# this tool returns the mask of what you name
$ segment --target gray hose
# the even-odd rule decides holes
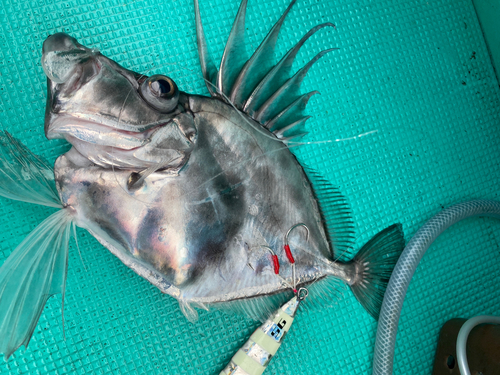
[[[463,219],[475,216],[487,216],[500,218],[500,203],[495,201],[475,200],[458,204],[450,207],[437,214],[421,227],[407,245],[400,257],[390,279],[384,298],[379,318],[374,354],[373,369],[372,375],[392,375],[394,350],[399,319],[407,289],[418,264],[428,248],[439,235],[450,226]]]

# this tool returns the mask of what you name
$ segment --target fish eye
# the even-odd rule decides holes
[[[150,81],[149,83],[151,91],[155,96],[160,97],[168,98],[172,97],[175,92],[175,84],[169,79],[160,78],[155,81]]]
[[[144,100],[153,108],[163,113],[168,113],[174,110],[177,105],[179,95],[179,91],[174,81],[169,77],[162,75],[153,75],[142,82],[140,86],[140,93]]]

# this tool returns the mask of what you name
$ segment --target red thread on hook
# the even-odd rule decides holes
[[[288,244],[285,244],[284,247],[285,252],[288,259],[291,264],[294,264],[295,262],[295,261],[291,252],[290,248]]]
[[[277,255],[272,255],[273,264],[274,266],[274,270],[275,274],[279,274],[280,264],[279,266],[279,261]]]

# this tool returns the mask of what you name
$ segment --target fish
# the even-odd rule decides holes
[[[333,24],[325,23],[312,28],[277,62],[271,59],[281,26],[294,4],[293,0],[249,59],[245,58],[244,35],[247,0],[241,2],[218,69],[208,52],[198,1],[194,0],[196,35],[201,71],[210,97],[182,92],[172,78],[162,74],[147,75],[129,70],[103,55],[98,49],[85,47],[69,34],[57,33],[45,39],[42,49],[42,67],[47,77],[47,98],[44,129],[47,139],[65,139],[73,147],[56,160],[53,168],[5,131],[0,137],[0,195],[11,199],[60,208],[36,228],[13,252],[0,268],[0,350],[6,359],[22,345],[27,346],[47,299],[53,294],[64,293],[68,263],[68,243],[77,226],[85,229],[126,266],[177,301],[183,314],[191,321],[197,320],[197,309],[226,308],[263,320],[290,298],[290,289],[309,288],[312,296],[334,296],[339,284],[346,283],[369,314],[377,318],[389,277],[404,246],[401,223],[383,229],[353,255],[355,234],[352,214],[346,199],[327,179],[298,160],[291,150],[305,135],[305,123],[310,117],[303,114],[309,99],[318,92],[300,93],[301,83],[313,64],[335,48],[323,50],[298,71],[291,74],[292,63],[300,49],[311,36]]]

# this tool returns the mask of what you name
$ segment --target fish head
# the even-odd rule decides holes
[[[187,94],[180,92],[175,82],[169,77],[162,75],[147,76],[127,69],[101,54],[98,50],[85,47],[74,38],[64,33],[56,33],[45,40],[42,53],[42,66],[48,80],[47,85],[48,89],[45,119],[45,133],[48,139],[64,138],[71,143],[78,152],[95,164],[105,168],[145,169],[156,165],[161,169],[179,169],[185,164],[196,142],[196,128],[192,117],[187,106]]]

